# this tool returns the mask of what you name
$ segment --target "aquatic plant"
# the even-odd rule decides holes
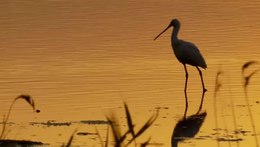
[[[34,100],[32,98],[30,95],[20,94],[22,95],[17,96],[12,102],[9,108],[7,115],[3,117],[2,130],[0,135],[0,139],[4,139],[6,136],[8,131],[7,130],[7,125],[9,118],[11,114],[11,111],[16,101],[20,99],[25,100],[33,109],[33,111],[38,113],[41,111],[37,109],[36,109]]]
[[[107,129],[106,133],[107,131],[106,136],[106,140],[104,145],[103,142],[103,141],[101,136],[97,128],[95,128],[96,130],[96,132],[101,143],[101,147],[108,147],[108,142],[109,138],[108,140],[109,136],[109,125],[107,125]]]
[[[109,128],[111,128],[112,133],[114,141],[114,147],[122,147],[122,146],[126,147],[130,145],[134,142],[134,145],[137,146],[136,139],[142,135],[155,121],[158,117],[159,113],[159,108],[156,113],[157,114],[152,115],[143,125],[138,131],[135,131],[135,126],[133,122],[133,119],[130,112],[127,104],[125,102],[124,104],[126,118],[128,129],[125,133],[122,133],[120,127],[119,129],[120,124],[115,114],[113,113],[112,113],[108,116],[106,116],[108,122],[108,126],[107,130],[105,144],[103,141],[101,135],[98,130],[97,127],[96,129],[95,127],[97,136],[101,144],[101,147],[108,147],[109,141]],[[67,143],[62,145],[62,147],[68,147],[72,146],[72,142],[75,136],[75,134],[77,130],[75,130],[72,134],[70,138]],[[146,142],[140,143],[140,147],[144,147],[148,145],[151,139],[151,137],[144,141]],[[131,137],[127,137],[129,136],[130,133],[131,135]]]
[[[137,146],[136,139],[139,137],[154,123],[157,118],[159,114],[159,110],[157,110],[156,114],[152,115],[143,125],[138,131],[135,131],[135,125],[133,122],[133,120],[127,104],[125,102],[124,104],[126,118],[128,129],[125,133],[122,133],[119,127],[119,124],[118,119],[117,119],[115,114],[113,113],[112,112],[110,116],[107,116],[107,119],[111,128],[113,136],[114,142],[114,147],[128,146],[134,142],[135,146]],[[147,146],[149,143],[151,138],[148,139],[148,140],[140,144],[141,147]],[[106,144],[101,146],[108,146],[107,141],[108,143],[108,133],[107,136]],[[131,137],[129,138],[126,137],[129,136],[130,133]],[[103,144],[102,141],[101,144]]]
[[[71,136],[67,143],[68,144],[63,144],[62,147],[70,147],[74,138],[76,132],[77,132],[77,128],[76,130],[75,129]]]
[[[218,124],[217,111],[217,94],[219,91],[222,85],[219,79],[220,75],[224,73],[220,70],[217,72],[217,74],[215,80],[215,85],[214,94],[213,98],[214,98],[213,104],[214,108],[215,122],[215,128],[217,132],[216,133],[217,139],[219,136],[219,128]],[[218,143],[218,147],[219,147],[219,142],[216,143]]]
[[[252,65],[254,64],[258,64],[258,62],[256,61],[248,61],[250,62],[246,62],[242,67],[242,70],[243,84],[244,91],[246,104],[248,109],[249,117],[250,115],[250,120],[253,131],[253,135],[255,138],[256,146],[259,147],[258,138],[256,132],[255,125],[253,117],[252,111],[250,107],[248,95],[248,89],[247,89],[250,82],[251,77],[256,74],[259,70],[260,69],[257,69],[253,71],[248,75],[245,74],[245,73],[247,69],[248,68]]]

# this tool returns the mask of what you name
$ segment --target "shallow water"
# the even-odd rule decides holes
[[[137,125],[141,125],[155,112],[157,107],[162,107],[158,118],[154,125],[144,136],[141,142],[152,136],[151,142],[163,146],[170,146],[172,132],[178,120],[182,118],[185,105],[183,89],[185,80],[183,67],[175,58],[170,47],[170,31],[166,32],[157,40],[153,42],[153,38],[167,26],[172,18],[177,18],[181,21],[182,25],[179,37],[193,42],[199,47],[208,65],[207,70],[203,70],[205,82],[208,91],[205,95],[203,110],[207,112],[207,116],[199,132],[194,139],[188,140],[178,146],[218,146],[216,139],[215,123],[214,96],[215,78],[218,70],[224,71],[220,78],[222,86],[217,96],[217,117],[220,136],[225,139],[235,138],[232,105],[234,109],[237,127],[247,133],[237,135],[244,140],[239,142],[240,146],[256,146],[245,101],[242,84],[241,67],[245,62],[253,60],[259,61],[260,51],[260,20],[258,16],[260,9],[260,1],[244,1],[240,0],[232,1],[183,1],[173,0],[157,1],[153,0],[139,1],[121,1],[117,0],[105,1],[80,0],[40,1],[32,1],[22,2],[13,0],[0,2],[0,67],[0,115],[5,115],[14,97],[22,93],[30,94],[36,102],[37,108],[41,109],[41,113],[35,114],[25,102],[18,101],[15,105],[11,115],[10,121],[15,123],[11,128],[8,138],[17,139],[29,139],[59,145],[67,141],[74,129],[84,132],[95,132],[95,126],[101,131],[105,138],[106,125],[87,125],[79,123],[74,123],[69,126],[50,127],[42,125],[30,125],[29,122],[46,122],[53,119],[59,122],[71,122],[85,120],[106,120],[105,116],[114,111],[120,119],[121,123],[125,126],[123,101],[127,102]],[[188,94],[189,100],[188,115],[196,113],[199,106],[201,94],[201,86],[199,76],[195,68],[188,66],[189,74]],[[249,99],[255,122],[259,122],[259,82],[259,72],[252,77],[248,93]],[[76,136],[73,144],[92,146],[100,143],[95,135],[91,136]],[[236,142],[221,141],[219,146],[237,146]],[[259,135],[260,126],[256,123],[256,130]],[[257,64],[254,68],[258,68]]]

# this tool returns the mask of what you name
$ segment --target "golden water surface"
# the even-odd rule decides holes
[[[105,141],[107,126],[103,124],[93,125],[78,123],[83,120],[106,120],[106,116],[113,112],[118,116],[123,132],[126,125],[123,102],[127,102],[137,128],[140,128],[147,119],[156,112],[156,108],[160,108],[159,117],[153,125],[138,141],[143,143],[151,136],[151,146],[170,146],[172,133],[177,122],[182,118],[185,107],[184,89],[185,75],[183,67],[177,60],[173,54],[170,41],[171,29],[155,41],[152,39],[168,26],[172,18],[178,18],[181,22],[180,38],[193,42],[198,46],[207,63],[208,67],[203,73],[207,90],[202,110],[208,112],[204,122],[196,136],[178,144],[182,147],[189,146],[207,147],[212,146],[255,146],[260,130],[260,111],[259,72],[251,78],[248,93],[249,102],[255,124],[256,135],[253,131],[243,89],[241,70],[243,64],[248,61],[259,61],[260,53],[260,2],[256,0],[228,0],[209,1],[199,0],[127,0],[30,0],[24,1],[14,0],[2,1],[0,6],[0,116],[5,116],[13,99],[20,94],[30,94],[35,101],[37,108],[41,110],[40,114],[33,113],[30,107],[23,101],[16,101],[10,119],[14,124],[9,127],[10,131],[6,138],[15,139],[39,141],[55,146],[59,146],[68,141],[73,131],[95,133],[97,127]],[[199,107],[202,89],[198,72],[194,67],[188,66],[189,76],[188,91],[189,103],[188,116],[196,113]],[[95,135],[76,135],[72,145],[81,146],[100,146],[100,142]],[[216,73],[220,70],[224,73],[220,75],[219,80],[222,85],[215,100],[214,93]],[[47,126],[42,124],[51,120],[58,122],[71,122],[70,126]],[[241,138],[243,141],[236,142],[231,140]],[[39,125],[31,125],[32,121]],[[233,130],[241,131],[236,134]],[[257,64],[254,68],[258,68]]]

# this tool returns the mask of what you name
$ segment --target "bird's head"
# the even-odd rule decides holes
[[[170,23],[169,27],[170,26],[173,26],[174,28],[178,26],[180,26],[180,21],[177,19],[173,19]]]
[[[166,31],[171,27],[175,27],[174,28],[178,27],[179,28],[180,27],[180,23],[178,19],[174,19],[170,22],[169,26],[158,35],[153,39],[156,40],[158,38]]]

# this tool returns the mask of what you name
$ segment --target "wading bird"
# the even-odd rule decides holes
[[[186,103],[186,107],[184,115],[185,118],[188,106],[188,100],[186,91],[187,89],[188,76],[188,72],[186,66],[186,64],[188,64],[196,67],[199,72],[201,80],[203,91],[200,108],[199,111],[200,111],[203,102],[204,94],[207,90],[204,85],[202,73],[199,67],[206,69],[207,67],[206,63],[200,52],[196,46],[193,43],[178,39],[178,33],[180,29],[180,23],[178,19],[173,19],[170,23],[168,27],[164,30],[157,36],[153,39],[155,40],[171,27],[173,27],[173,29],[171,39],[172,48],[174,53],[177,58],[184,66],[186,76],[184,92],[185,94]]]

